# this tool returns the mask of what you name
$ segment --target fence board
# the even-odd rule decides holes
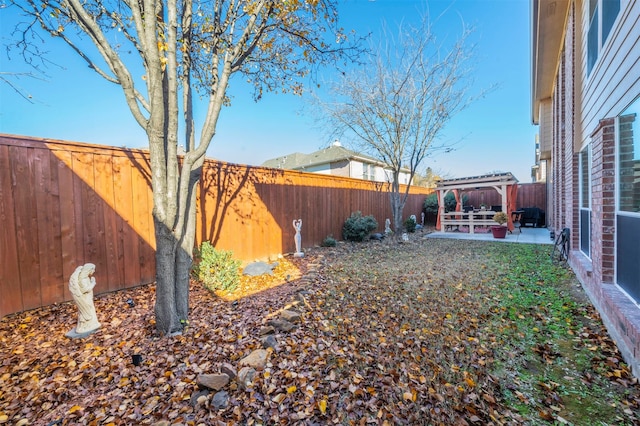
[[[74,175],[70,167],[73,155],[69,152],[57,152],[55,156],[57,160],[59,187],[60,188],[59,199],[62,269],[63,281],[67,281],[72,274],[79,263],[76,258],[76,248],[81,245],[76,241],[77,235],[75,231],[75,222]],[[64,287],[64,300],[68,300],[71,296],[66,285]]]
[[[21,282],[18,265],[18,248],[16,236],[16,226],[14,212],[14,201],[11,176],[11,167],[9,159],[9,147],[0,145],[0,221],[3,225],[3,230],[0,235],[0,317],[4,313],[14,312],[22,310],[23,306],[21,294]]]
[[[60,196],[58,159],[50,153],[48,153],[48,160],[50,164],[50,179],[48,182],[48,192],[50,200],[51,233],[53,237],[51,242],[53,249],[50,254],[51,270],[53,271],[55,278],[54,282],[57,283],[60,294],[54,296],[57,303],[66,300],[65,291],[68,291],[64,277],[62,255],[62,237],[60,207]]]
[[[14,206],[16,218],[15,224],[18,254],[18,265],[20,272],[23,309],[30,309],[42,306],[38,241],[37,206],[35,192],[35,179],[33,165],[33,149],[24,149],[9,147],[9,158],[13,160],[11,165],[13,181],[12,185],[14,189]]]
[[[53,176],[54,173],[51,168],[50,153],[45,149],[34,149],[35,200],[37,205],[38,249],[40,268],[40,280],[42,291],[42,304],[46,305],[59,302],[64,300],[62,273],[59,218],[59,209],[58,198],[53,195],[52,181],[57,181],[57,176]]]
[[[74,160],[74,173],[78,174],[82,181],[80,188],[83,207],[82,229],[85,263],[93,263],[96,267],[95,277],[96,279],[96,291],[103,292],[108,290],[108,276],[104,232],[103,201],[93,188],[96,186],[95,169],[95,158],[97,155],[93,153],[78,153]]]
[[[152,205],[149,201],[151,189],[150,186],[150,174],[147,167],[148,162],[144,156],[134,154],[131,157],[135,165],[131,175],[133,202],[133,218],[134,228],[138,234],[139,258],[141,279],[143,283],[149,283],[155,281],[155,239],[153,236],[153,225],[151,213],[152,209]]]
[[[120,272],[123,266],[119,264],[121,257],[119,250],[121,247],[117,230],[117,215],[114,209],[115,205],[114,182],[115,174],[112,165],[112,156],[108,155],[96,155],[94,158],[94,172],[96,188],[100,188],[100,194],[103,216],[102,220],[104,225],[103,229],[104,235],[105,263],[107,275],[107,290],[112,291],[118,289],[122,280]]]
[[[117,195],[115,198],[115,209],[118,213],[117,218],[117,223],[119,235],[119,239],[118,243],[121,247],[120,254],[121,257],[118,262],[121,280],[120,288],[124,288],[128,284],[142,282],[140,268],[140,247],[139,238],[134,228],[133,218],[134,218],[132,199],[133,200],[131,161],[127,158],[121,157],[113,157],[114,186],[114,190]]]
[[[75,241],[75,254],[74,256],[76,263],[75,267],[82,265],[91,261],[86,255],[84,236],[84,209],[87,201],[83,195],[83,187],[86,187],[81,177],[81,173],[83,169],[80,159],[81,152],[72,152],[71,164],[73,175],[73,210]]]

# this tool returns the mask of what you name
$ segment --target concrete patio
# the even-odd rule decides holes
[[[491,232],[487,233],[477,233],[471,234],[463,232],[452,231],[446,232],[437,231],[427,234],[425,238],[434,238],[457,239],[473,240],[516,243],[539,244],[553,244],[554,242],[550,237],[550,231],[546,228],[525,227],[520,230],[514,230],[513,233],[507,233],[505,239],[499,239],[493,238]]]

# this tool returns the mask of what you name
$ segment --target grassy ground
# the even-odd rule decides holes
[[[353,353],[366,353],[376,347],[375,355],[361,363],[366,370],[374,358],[379,369],[372,374],[372,383],[381,372],[392,372],[393,382],[400,390],[419,396],[408,401],[399,395],[385,397],[395,406],[393,421],[412,423],[429,417],[436,423],[582,424],[638,424],[639,388],[604,329],[598,316],[570,272],[551,263],[549,246],[486,243],[482,242],[429,240],[400,245],[371,245],[355,248],[347,255],[333,257],[326,274],[333,281],[324,304],[352,319],[336,323],[337,335],[358,335]]]
[[[150,424],[164,419],[169,424],[516,424],[639,425],[640,387],[630,373],[571,272],[550,262],[550,246],[426,239],[416,233],[408,243],[386,242],[342,243],[336,248],[312,249],[304,259],[276,273],[285,283],[264,280],[242,297],[213,297],[194,283],[191,299],[190,327],[184,335],[167,340],[154,334],[152,288],[147,287],[100,297],[95,302],[104,324],[100,332],[81,342],[60,337],[73,326],[74,306],[65,304],[4,318],[0,323],[0,422],[11,424]],[[300,304],[302,320],[294,331],[277,335],[278,347],[248,390],[228,385],[229,405],[221,410],[213,409],[211,394],[196,404],[189,400],[196,390],[195,375],[216,372],[223,362],[235,363],[260,345],[257,333],[268,317],[294,298],[300,289],[306,292],[306,304]],[[131,366],[130,354],[143,349],[146,361],[139,367]],[[311,264],[316,269],[303,280],[293,280]],[[130,309],[125,301],[130,298],[137,304]]]

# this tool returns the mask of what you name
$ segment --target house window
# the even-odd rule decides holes
[[[580,157],[579,161],[580,165],[580,233],[580,249],[586,256],[590,257],[590,229],[591,207],[591,192],[590,183],[591,179],[590,148],[590,144],[580,152]]]
[[[369,180],[374,181],[375,179],[375,166],[371,164],[363,164],[363,179],[365,180]]]
[[[638,117],[640,110],[640,100],[636,100],[633,105],[624,112],[618,119],[618,210],[623,212],[636,213],[640,213],[640,139]]]
[[[587,73],[590,74],[612,29],[620,10],[620,0],[589,0],[589,24],[587,36]]]
[[[640,124],[638,120],[640,112],[640,98],[638,98],[617,118],[617,182],[616,189],[617,201],[616,224],[616,282],[632,297],[640,303],[640,252],[637,247],[640,240]]]

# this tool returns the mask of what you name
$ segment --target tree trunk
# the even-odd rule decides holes
[[[406,199],[400,192],[399,177],[399,171],[394,171],[393,176],[393,181],[391,184],[390,201],[394,227],[394,234],[396,238],[400,237],[404,231],[403,218],[403,211]]]
[[[177,239],[176,234],[154,216],[154,223],[156,231],[156,303],[155,307],[156,327],[161,333],[168,335],[180,333],[188,324],[190,274],[193,258],[192,254],[195,240],[196,216],[196,193],[204,157],[196,163],[192,171],[182,169],[182,174],[188,176],[189,181],[186,204],[184,214],[183,230],[181,239]]]
[[[201,175],[201,168],[202,160],[196,168],[189,173],[189,187],[187,204],[185,213],[185,227],[182,240],[178,247],[176,255],[176,307],[178,318],[183,328],[186,327],[187,323],[189,308],[189,296],[190,274],[193,261],[193,249],[195,245],[196,219],[196,191]]]
[[[168,335],[182,331],[182,329],[178,316],[176,300],[176,291],[177,285],[176,272],[177,268],[176,257],[176,253],[177,245],[174,237],[172,231],[154,216],[154,220],[156,243],[156,299],[155,308],[156,328],[163,334]]]
[[[391,192],[390,196],[391,200],[391,207],[393,219],[394,227],[394,234],[396,237],[400,237],[403,231],[404,227],[402,217],[403,219],[403,211],[404,203],[401,202],[401,198],[399,194]]]
[[[192,252],[195,236],[195,212],[195,202],[189,216],[194,219],[188,221],[192,226],[192,230],[186,234],[181,243],[177,241],[173,233],[158,221],[154,220],[156,231],[156,301],[155,307],[156,327],[162,334],[169,335],[179,333],[187,326],[189,307],[189,295],[190,273],[192,262]]]

